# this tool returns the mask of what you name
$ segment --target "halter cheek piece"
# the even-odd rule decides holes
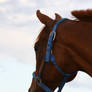
[[[63,80],[58,87],[59,87],[58,92],[62,92],[61,91],[64,86],[64,85],[69,77],[72,75],[78,73],[76,71],[68,74],[62,71],[58,65],[56,63],[55,57],[54,56],[51,52],[53,43],[53,39],[54,40],[56,35],[56,31],[58,24],[68,19],[65,18],[63,18],[60,20],[55,24],[53,29],[49,36],[49,37],[47,45],[46,54],[44,58],[44,62],[42,62],[42,64],[40,68],[38,76],[35,76],[35,72],[33,73],[33,77],[35,81],[41,88],[47,92],[54,92],[54,91],[47,87],[41,80],[41,76],[44,66],[44,65],[46,62],[50,62],[51,61],[55,66],[58,71],[63,75],[64,75],[64,79]]]

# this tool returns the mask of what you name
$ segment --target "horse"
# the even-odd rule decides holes
[[[37,10],[37,16],[41,23],[45,25],[44,26],[37,38],[35,43],[34,48],[36,56],[36,69],[34,73],[33,74],[34,76],[32,80],[32,83],[28,91],[29,92],[45,92],[44,88],[43,88],[39,85],[42,83],[46,84],[44,86],[46,90],[46,86],[47,88],[46,92],[52,92],[57,88],[60,83],[64,86],[64,84],[73,80],[76,76],[78,72],[78,71],[82,71],[86,73],[92,77],[92,10],[90,9],[86,10],[75,10],[71,12],[72,14],[75,18],[74,20],[67,19],[63,19],[59,14],[55,13],[55,19],[53,19],[46,15],[40,12],[40,10]],[[54,26],[55,28],[55,26],[58,21],[58,24],[55,30],[57,31],[52,33],[54,33],[52,41],[53,43],[49,52],[50,52],[50,55],[53,54],[54,60],[56,62],[54,65],[52,61],[51,63],[51,60],[53,61],[53,57],[52,59],[49,60],[49,58],[44,64],[45,58],[44,60],[45,55],[46,57],[47,45],[50,44],[48,41],[52,32]],[[64,81],[65,76],[64,73],[67,75],[68,74],[72,75],[66,78],[68,79]],[[56,63],[58,67],[59,69],[56,68],[55,65]],[[61,70],[62,74],[57,70],[62,69]],[[40,79],[39,77],[39,73],[41,74]],[[62,22],[59,21],[62,20]],[[58,91],[59,92],[62,90]],[[62,82],[63,81],[63,84]],[[49,90],[50,89],[52,90]]]

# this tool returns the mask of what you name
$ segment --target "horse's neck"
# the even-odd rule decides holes
[[[63,39],[68,43],[71,49],[70,52],[71,50],[72,55],[74,55],[74,58],[75,60],[82,68],[84,70],[89,74],[92,76],[92,67],[91,69],[92,65],[92,26],[91,26],[84,22],[83,24],[83,22],[79,22],[79,23],[76,22],[72,25],[71,23],[69,27],[66,27],[67,32],[66,30],[64,34],[64,30],[63,32],[62,36],[63,34]]]

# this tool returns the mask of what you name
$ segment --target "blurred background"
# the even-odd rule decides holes
[[[0,0],[0,92],[28,92],[28,88],[30,87],[32,78],[32,73],[35,69],[35,57],[34,48],[33,50],[35,40],[41,29],[43,25],[43,24],[39,23],[41,22],[37,19],[36,14],[36,10],[39,9],[45,14],[46,14],[52,18],[56,17],[55,16],[54,13],[59,13],[62,17],[66,17],[72,19],[73,19],[73,15],[72,17],[71,12],[73,10],[88,9],[92,9],[92,1],[90,0],[47,0]],[[63,92],[92,92],[92,78],[88,75],[82,72],[79,72],[76,78],[71,82],[66,84],[66,85],[63,90]]]

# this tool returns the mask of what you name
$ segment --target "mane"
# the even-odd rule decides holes
[[[87,9],[89,10],[75,10],[71,12],[73,16],[75,16],[78,20],[83,21],[85,21],[92,22],[92,9]]]

